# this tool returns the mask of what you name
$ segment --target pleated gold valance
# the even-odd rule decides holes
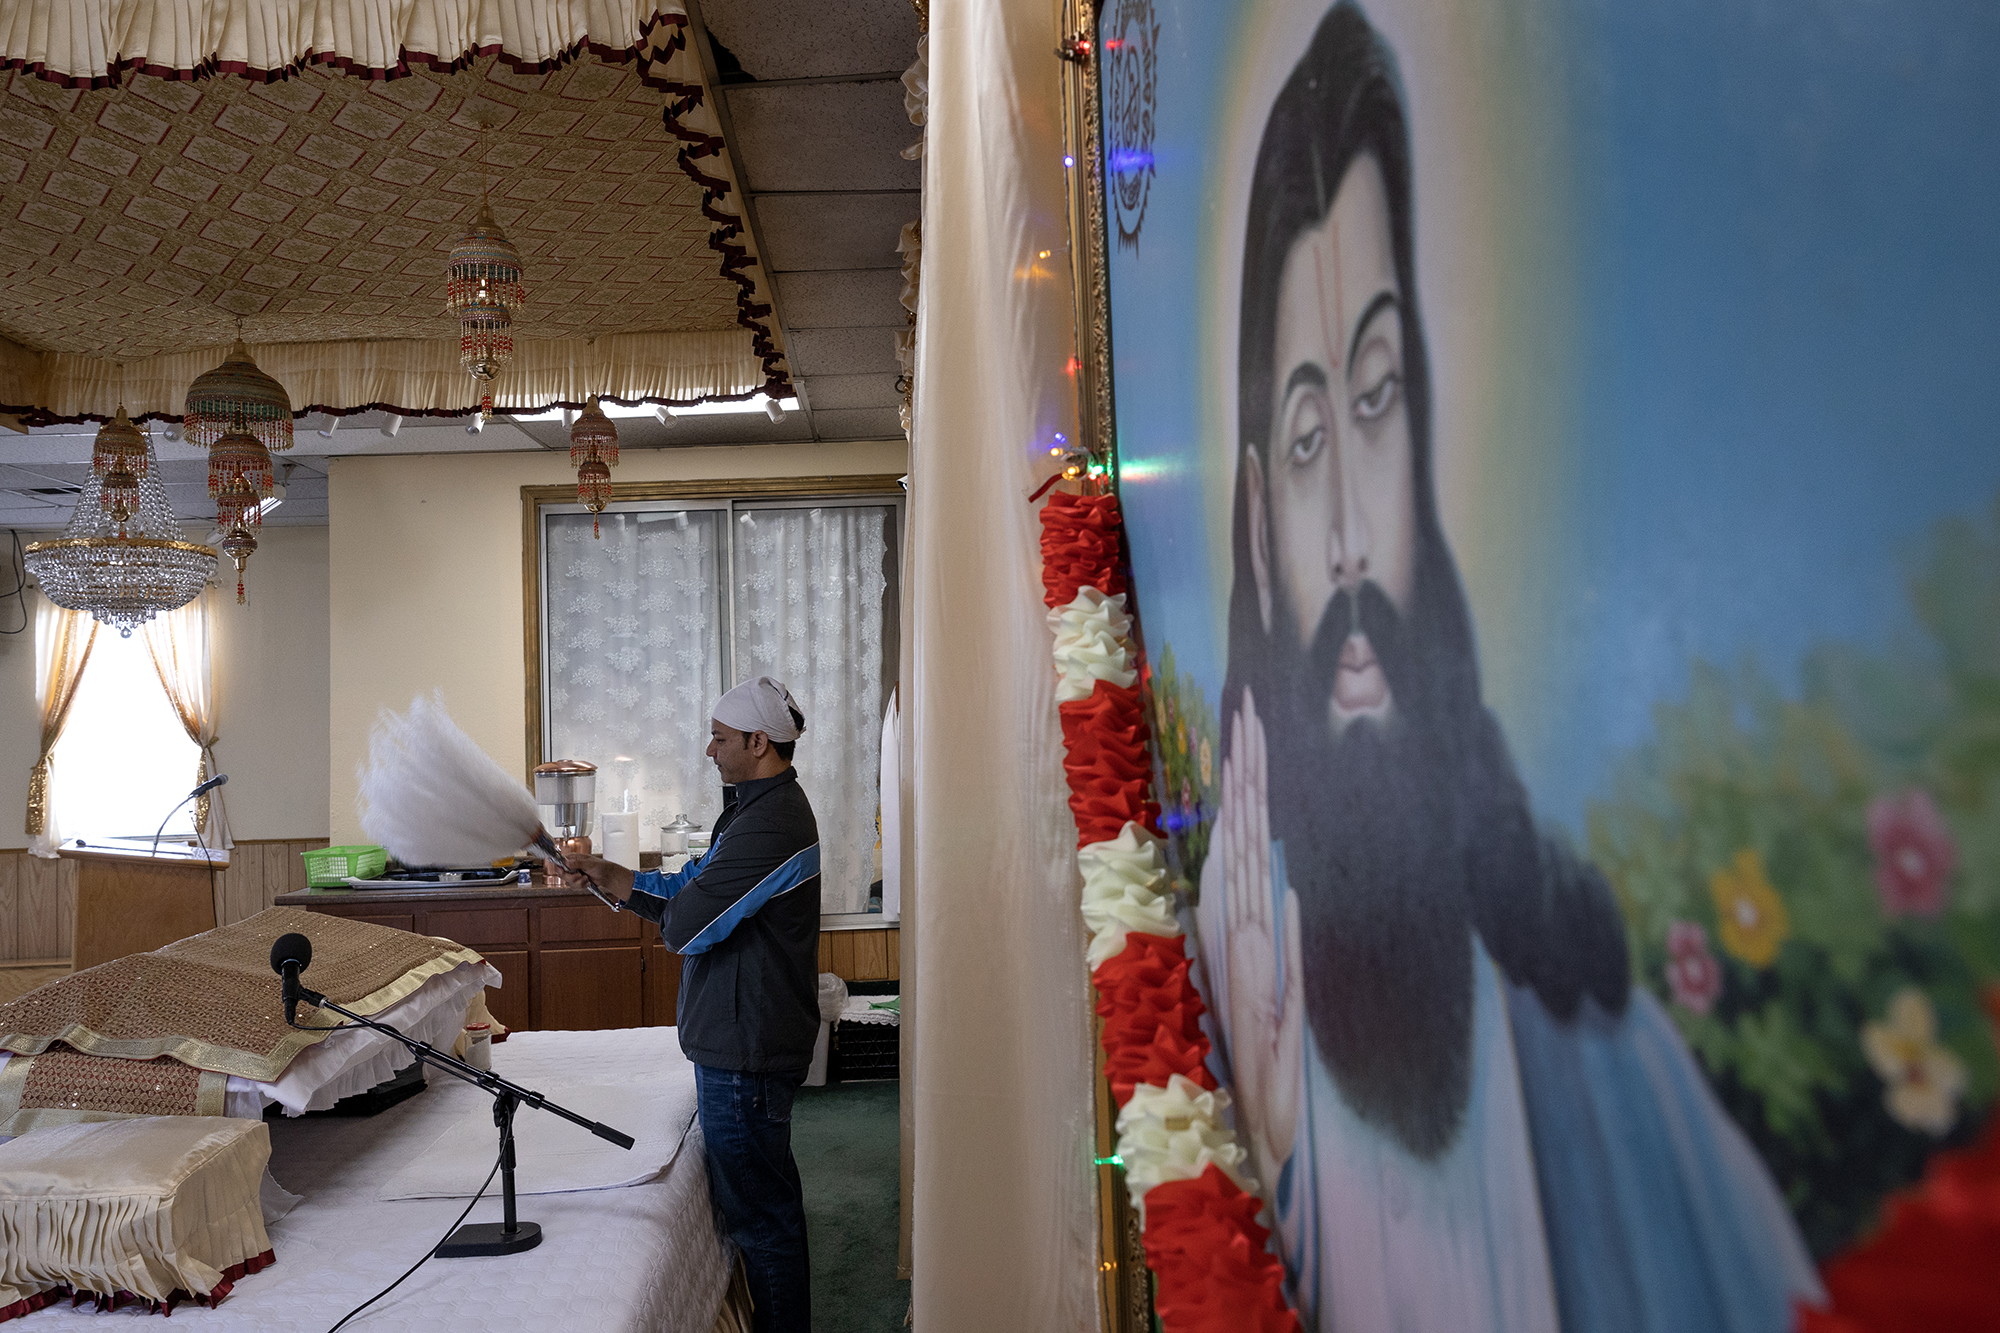
[[[750,330],[616,334],[594,338],[517,341],[515,358],[495,383],[495,408],[541,410],[554,406],[581,406],[588,396],[673,404],[746,395],[766,387],[766,370]],[[478,406],[479,385],[460,366],[456,339],[440,338],[249,344],[259,366],[282,382],[296,410],[348,413],[377,408],[408,415],[464,414]],[[120,363],[97,357],[35,352],[0,338],[0,412],[65,420],[109,418],[122,403],[132,418],[179,419],[190,381],[221,361],[227,349],[219,346]]]

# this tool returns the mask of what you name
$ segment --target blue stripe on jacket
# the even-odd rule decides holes
[[[770,900],[818,877],[820,873],[820,848],[816,843],[788,859],[698,931],[679,952],[685,955],[704,953],[728,936],[738,924]]]
[[[712,847],[699,858],[690,860],[679,870],[669,875],[658,869],[640,871],[635,874],[633,892],[668,901],[672,900],[699,872],[714,853]],[[651,920],[659,921],[659,915],[642,912]]]

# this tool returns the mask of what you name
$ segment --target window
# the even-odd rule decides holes
[[[116,631],[99,626],[64,729],[55,749],[51,798],[59,830],[66,843],[124,837],[150,837],[164,816],[197,782],[201,754],[176,715],[159,679],[142,633],[124,639]],[[167,834],[192,835],[193,804],[177,812],[166,828]]]
[[[711,704],[729,684],[769,674],[789,686],[809,720],[794,760],[814,808],[821,838],[823,914],[880,913],[879,769],[882,720],[898,664],[900,494],[836,495],[621,500],[605,510],[592,537],[592,517],[575,503],[535,503],[537,631],[529,673],[539,687],[539,757],[584,759],[598,766],[597,810],[641,809],[643,848],[658,848],[658,828],[683,812],[707,828],[720,812],[720,794],[712,762],[706,758]]]

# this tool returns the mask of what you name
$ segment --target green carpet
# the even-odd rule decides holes
[[[896,1278],[899,1219],[899,1148],[898,1083],[886,1080],[801,1088],[795,1096],[792,1121],[792,1148],[802,1176],[809,1237],[814,1331],[818,1333],[892,1333],[903,1328],[910,1303],[910,1283]]]

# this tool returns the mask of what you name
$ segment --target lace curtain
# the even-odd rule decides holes
[[[867,911],[870,886],[878,875],[880,742],[884,702],[882,689],[884,564],[887,506],[741,509],[735,526],[735,674],[739,680],[767,674],[787,684],[809,720],[793,760],[816,815],[820,835],[823,913]]]
[[[597,810],[618,811],[627,789],[642,812],[642,843],[657,847],[657,828],[684,810],[706,827],[719,815],[719,790],[707,749],[710,706],[721,690],[721,515],[716,511],[607,512],[601,519],[602,539],[593,539],[589,513],[545,515],[546,681],[550,742],[547,758],[583,759],[598,765]]]

